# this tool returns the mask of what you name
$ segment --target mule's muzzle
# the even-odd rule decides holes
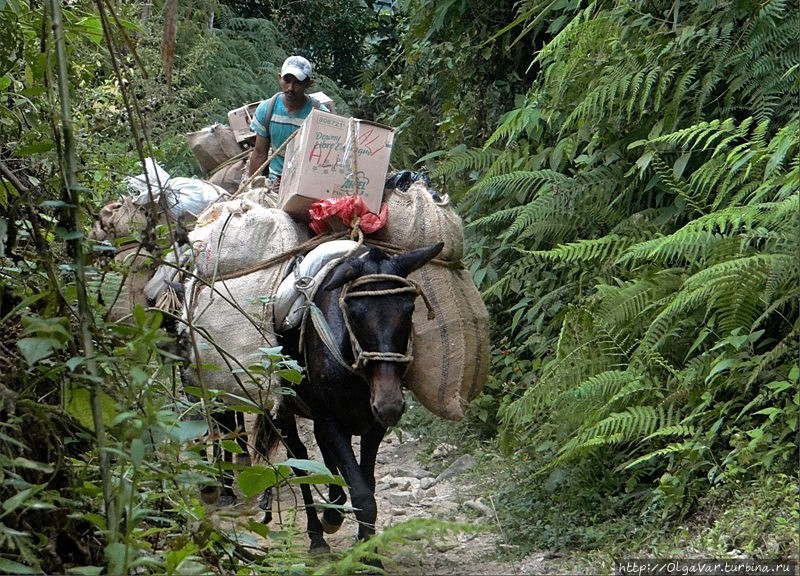
[[[386,429],[396,425],[402,416],[405,408],[405,402],[401,400],[400,402],[384,403],[372,403],[372,412],[375,417]]]

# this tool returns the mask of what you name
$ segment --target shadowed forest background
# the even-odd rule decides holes
[[[274,94],[280,63],[300,51],[316,64],[316,89],[334,98],[338,114],[373,120],[397,128],[392,167],[428,172],[436,188],[453,198],[466,227],[467,265],[491,314],[492,365],[486,387],[460,422],[443,421],[416,409],[406,414],[399,428],[424,433],[431,450],[444,441],[478,458],[477,472],[494,501],[501,530],[518,550],[574,551],[603,563],[623,553],[669,556],[689,542],[700,557],[798,558],[798,438],[800,362],[800,7],[796,0],[732,1],[400,0],[391,6],[375,2],[204,1],[30,3],[0,0],[0,572],[5,573],[272,573],[281,565],[308,574],[312,569],[288,549],[256,553],[210,523],[196,489],[214,472],[187,455],[208,429],[200,408],[181,396],[174,342],[159,311],[139,307],[128,324],[110,322],[100,280],[113,248],[86,239],[101,207],[124,192],[123,178],[142,173],[142,159],[152,156],[170,175],[203,177],[184,135],[226,118],[227,111]],[[384,542],[418,538],[425,525],[383,534]],[[156,252],[168,249],[164,227],[146,241]],[[431,520],[430,535],[443,527]]]

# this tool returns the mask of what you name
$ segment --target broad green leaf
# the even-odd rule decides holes
[[[134,467],[139,467],[144,459],[145,451],[145,447],[144,443],[141,438],[134,438],[131,442],[130,447],[130,451],[131,461]]]
[[[5,574],[40,574],[41,571],[25,565],[0,557],[0,573]]]
[[[94,422],[91,403],[91,394],[88,389],[74,384],[67,385],[66,396],[66,403],[67,411],[81,423],[87,429],[94,430]],[[100,393],[100,403],[103,421],[107,425],[111,424],[117,413],[117,409],[114,400],[102,391]]]
[[[263,538],[265,538],[269,535],[270,531],[269,526],[256,521],[250,520],[247,524],[248,528]]]
[[[295,484],[299,485],[304,484],[324,484],[326,485],[331,484],[346,487],[348,486],[346,482],[342,476],[338,475],[310,474],[292,477],[287,481],[291,484]]]
[[[101,530],[106,530],[106,519],[103,515],[96,513],[88,512],[81,515],[81,517],[94,525]]]
[[[714,365],[706,379],[706,383],[710,383],[716,375],[730,368],[735,365],[736,361],[729,358],[725,358]]]
[[[309,473],[332,476],[331,471],[322,463],[314,460],[290,458],[280,463],[279,465],[283,465]]]
[[[36,485],[22,490],[4,501],[2,507],[5,513],[11,512],[20,506],[30,497],[40,491],[43,485]]]
[[[15,458],[11,462],[11,466],[37,470],[49,474],[53,472],[53,466],[49,464],[38,462],[20,456]]]
[[[782,410],[778,408],[774,407],[768,407],[754,412],[754,414],[767,416],[771,422],[775,421],[776,417],[782,414]]]
[[[235,440],[221,440],[220,444],[223,449],[234,454],[240,454],[244,453],[244,451]]]
[[[47,152],[53,148],[53,142],[46,141],[44,142],[23,146],[15,150],[14,156],[18,157],[33,156]]]
[[[81,30],[94,42],[99,45],[103,42],[103,34],[102,23],[98,17],[86,17],[77,22],[76,26],[83,29]]]
[[[241,471],[237,477],[237,482],[244,495],[248,498],[260,493],[269,488],[275,486],[280,482],[289,478],[291,474],[291,470],[285,466],[271,467],[255,465]]]
[[[286,380],[294,384],[299,384],[303,379],[303,375],[296,370],[292,369],[283,369],[278,371],[279,375]]]
[[[83,237],[83,233],[79,231],[75,230],[69,231],[62,227],[58,226],[55,230],[57,236],[65,240],[72,240],[79,239]]]
[[[208,433],[208,427],[207,422],[203,419],[179,421],[176,426],[170,428],[169,435],[173,440],[180,443],[184,443],[202,438]]]
[[[86,359],[83,357],[74,357],[67,360],[66,365],[70,371],[70,372],[74,372],[77,367],[84,363]]]
[[[80,566],[66,569],[66,574],[75,574],[79,576],[99,576],[104,573],[106,567],[100,566]]]
[[[23,338],[17,341],[17,345],[29,366],[32,366],[41,360],[50,356],[54,350],[60,347],[61,343],[52,338]]]
[[[680,179],[682,176],[688,162],[691,156],[691,152],[686,152],[678,158],[673,167],[673,174],[676,179]]]

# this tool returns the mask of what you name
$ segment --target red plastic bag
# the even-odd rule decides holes
[[[330,218],[337,217],[346,227],[353,228],[357,221],[360,228],[366,235],[378,230],[386,224],[388,211],[386,203],[382,203],[379,215],[370,212],[361,196],[345,196],[347,197],[331,198],[316,201],[309,206],[309,213],[311,220],[309,226],[316,234],[321,234],[331,229]]]

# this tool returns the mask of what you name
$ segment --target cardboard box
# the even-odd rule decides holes
[[[378,214],[380,210],[394,137],[394,129],[374,122],[340,116],[319,110],[313,110],[287,146],[277,206],[298,220],[309,221],[308,208],[315,200],[348,196],[355,194],[361,195],[370,211]]]
[[[250,122],[252,121],[253,115],[260,102],[254,102],[242,107],[232,110],[228,112],[228,124],[233,131],[237,143],[242,144],[254,144],[256,134],[250,129]]]
[[[332,99],[323,92],[320,91],[309,94],[309,96],[315,99],[327,108],[330,113],[336,114],[335,103]]]

